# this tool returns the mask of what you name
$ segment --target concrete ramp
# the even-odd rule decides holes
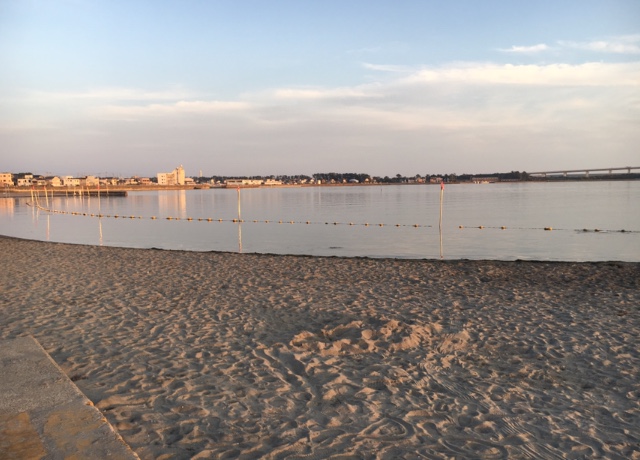
[[[96,407],[86,398],[33,337],[23,337],[0,342],[0,459],[138,459],[137,455],[128,447]]]

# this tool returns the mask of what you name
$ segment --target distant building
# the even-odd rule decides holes
[[[23,173],[19,173],[21,174],[18,174],[15,181],[17,186],[22,187],[32,186],[33,184],[33,174]]]
[[[63,186],[72,187],[80,186],[81,184],[81,179],[79,178],[75,178],[71,176],[64,176],[61,180]]]
[[[12,173],[0,173],[0,185],[5,186],[12,186],[14,185],[12,177]]]
[[[263,180],[243,179],[227,179],[225,182],[227,188],[242,187],[257,187],[263,184]]]
[[[496,176],[487,177],[483,176],[474,176],[472,179],[473,183],[480,184],[492,183],[499,182],[499,178]]]
[[[182,165],[181,165],[175,169],[171,172],[167,173],[158,173],[157,176],[158,181],[158,185],[163,185],[167,186],[176,185],[185,185],[185,174],[184,169]]]
[[[108,177],[106,178],[100,178],[99,181],[100,185],[107,186],[111,185],[113,186],[117,186],[118,184],[119,179],[114,177]]]
[[[58,187],[62,186],[62,180],[57,176],[48,176],[46,177],[45,178],[45,185],[48,185],[54,187]]]
[[[86,186],[89,187],[94,187],[99,185],[99,180],[97,177],[93,176],[86,176],[85,178],[81,178],[81,184]]]

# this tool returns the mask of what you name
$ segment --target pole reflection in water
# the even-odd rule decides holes
[[[102,218],[100,217],[98,218],[99,224],[99,245],[101,246],[103,245],[103,241],[102,222]]]
[[[242,225],[241,214],[241,204],[240,189],[238,186],[237,190],[238,212],[238,241],[239,253],[242,253],[242,240],[241,229]]]

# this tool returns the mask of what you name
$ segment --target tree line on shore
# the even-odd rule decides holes
[[[393,176],[375,176],[365,173],[338,173],[334,172],[320,173],[315,173],[311,175],[278,175],[256,176],[222,176],[194,177],[195,182],[203,182],[223,183],[229,179],[273,180],[285,183],[388,183],[423,183],[438,182],[442,181],[450,183],[457,182],[470,182],[478,178],[485,178],[489,177],[499,181],[504,181],[529,180],[529,176],[526,172],[512,171],[507,173],[477,174],[427,174],[423,175],[417,174],[413,176],[404,176],[400,174]]]

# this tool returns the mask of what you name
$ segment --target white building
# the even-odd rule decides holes
[[[81,182],[80,178],[75,178],[71,176],[64,176],[61,181],[63,186],[72,187],[80,186]]]
[[[158,181],[158,185],[163,185],[167,186],[176,185],[185,185],[185,173],[184,169],[182,165],[181,165],[175,169],[171,172],[167,173],[158,173],[157,176]]]

